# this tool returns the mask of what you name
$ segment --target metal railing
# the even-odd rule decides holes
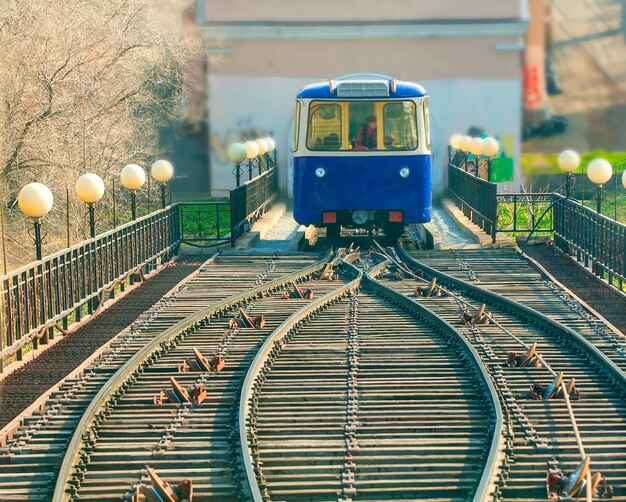
[[[266,210],[277,195],[277,170],[274,167],[230,192],[230,201],[188,202],[174,204],[16,270],[0,278],[0,373],[3,369],[5,359],[12,356],[22,359],[24,348],[31,344],[35,349],[40,342],[45,343],[58,332],[68,333],[69,324],[80,321],[85,314],[97,313],[110,294],[114,296],[116,285],[123,289],[125,281],[152,270],[177,252],[181,244],[203,247],[235,242],[245,229],[245,224],[253,221]]]
[[[98,310],[106,300],[105,296],[114,292],[115,285],[135,275],[147,272],[176,252],[179,245],[179,213],[176,205],[163,209],[51,255],[0,277],[0,372],[6,357],[15,355],[21,360],[23,347],[30,343],[36,348],[40,339],[45,343],[58,331],[66,331],[71,321],[80,321],[85,309],[90,313]]]
[[[497,194],[497,232],[508,233],[514,234],[519,233],[525,234],[534,230],[534,233],[552,233],[554,229],[553,222],[553,211],[551,208],[554,198],[552,193],[510,193],[510,194]],[[548,214],[542,214],[548,209]]]
[[[568,199],[558,194],[554,194],[555,202],[553,207],[554,215],[554,239],[555,245],[568,254],[574,252],[577,256],[578,261],[582,262],[587,266],[591,266],[595,273],[607,277],[610,284],[616,282],[621,291],[626,280],[626,226],[598,213],[574,200]]]
[[[235,241],[245,230],[245,225],[254,221],[262,215],[275,199],[278,193],[277,186],[278,177],[276,168],[271,168],[253,179],[230,191],[230,216],[231,234],[233,245]]]
[[[448,179],[449,189],[451,197],[455,203],[463,212],[467,218],[480,227],[491,237],[494,243],[496,239],[497,223],[497,184],[489,182],[473,175],[449,163],[448,168]]]
[[[181,244],[185,244],[197,247],[204,247],[213,246],[225,243],[233,242],[231,224],[231,204],[227,201],[210,201],[206,202],[181,202],[177,204],[179,213],[180,227],[180,238]]]

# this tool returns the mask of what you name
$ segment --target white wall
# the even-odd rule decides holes
[[[209,113],[211,186],[213,195],[223,195],[235,185],[231,167],[226,157],[226,149],[230,143],[242,140],[242,135],[252,138],[270,134],[275,138],[279,157],[280,183],[282,188],[287,189],[287,149],[289,141],[289,128],[293,116],[295,95],[301,87],[308,83],[325,79],[227,77],[212,74],[209,78]],[[466,132],[470,126],[482,127],[489,134],[503,137],[507,147],[506,136],[512,137],[512,152],[506,152],[516,160],[516,179],[518,179],[521,129],[521,88],[519,80],[497,79],[448,79],[419,82],[429,91],[431,108],[433,157],[432,177],[434,193],[442,193],[445,187],[444,173],[446,149],[450,135],[457,132]]]

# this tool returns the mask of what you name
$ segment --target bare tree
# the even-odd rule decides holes
[[[60,220],[59,211],[64,210],[63,197],[66,187],[72,187],[76,178],[84,172],[96,172],[108,183],[127,162],[146,163],[156,156],[157,127],[179,116],[182,96],[184,67],[194,45],[168,30],[157,24],[154,14],[164,0],[4,0],[0,5],[0,178],[0,196],[5,200],[27,182],[40,181],[49,185],[57,197],[56,214],[51,215],[51,221]],[[75,218],[79,219],[81,208],[74,204]]]

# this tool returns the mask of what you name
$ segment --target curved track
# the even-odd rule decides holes
[[[591,475],[601,472],[613,489],[613,500],[626,500],[626,376],[619,338],[599,329],[549,288],[542,289],[505,259],[491,265],[456,254],[446,262],[442,254],[408,253],[399,248],[362,258],[357,252],[334,264],[339,273],[332,282],[317,277],[330,257],[318,261],[302,255],[279,257],[226,257],[218,267],[210,266],[117,337],[83,373],[60,384],[39,412],[23,418],[18,429],[0,434],[0,500],[145,500],[139,492],[152,485],[146,465],[174,487],[184,478],[193,481],[193,501],[212,500],[545,500],[547,467],[569,474],[585,458],[591,458],[591,470],[580,493],[589,500],[607,490],[603,481],[593,494]],[[534,399],[529,389],[534,383],[546,388],[561,370],[568,384],[573,378],[580,393],[552,400]],[[180,365],[194,357],[194,348],[207,357],[222,356],[227,364],[221,371],[181,371]],[[163,392],[172,390],[172,377],[185,389],[203,387],[206,399],[170,403]],[[537,341],[538,367],[513,367],[507,364],[510,351],[522,354]],[[244,304],[251,316],[264,315],[265,325],[256,329],[230,326]],[[314,291],[314,299],[282,297],[293,289],[293,280]],[[433,277],[446,289],[443,296],[415,294],[416,287],[427,288]],[[467,320],[485,302],[488,316],[484,325]],[[421,256],[450,273],[420,261]],[[511,265],[511,275],[497,270]]]
[[[425,283],[435,277],[450,295],[426,298],[414,295],[415,279],[401,280],[388,273],[383,282],[431,309],[457,327],[479,352],[497,386],[509,425],[506,433],[509,449],[499,481],[496,498],[506,500],[546,500],[546,474],[548,466],[571,473],[586,455],[591,458],[591,473],[602,473],[612,488],[614,497],[619,500],[626,499],[626,377],[622,369],[624,360],[608,346],[602,346],[602,351],[578,332],[530,307],[498,294],[475,283],[481,269],[473,270],[465,261],[456,275],[474,279],[470,282],[430,267],[398,248],[398,256],[415,271],[420,270],[425,274]],[[553,400],[533,399],[529,390],[532,384],[547,386],[554,380],[553,374],[562,371],[567,381],[575,380],[581,399],[573,398],[568,405],[563,398]],[[524,353],[536,341],[545,366],[520,368],[506,365],[510,352]],[[491,317],[490,323],[471,325],[463,321],[463,311],[476,311],[484,302]],[[498,289],[512,293],[518,283],[517,268],[511,268],[512,276],[506,281],[507,273],[501,269],[498,280],[492,280]],[[604,492],[603,482],[595,495],[585,491],[580,495],[589,498]],[[557,298],[550,304],[541,307],[556,310]],[[524,294],[529,297],[529,287]]]
[[[309,306],[308,310],[295,315],[276,330],[252,365],[241,393],[240,430],[248,475],[255,500],[331,500],[372,499],[482,500],[489,491],[501,438],[502,415],[496,393],[476,353],[452,326],[391,290],[366,277],[361,291],[361,272],[351,283]]]
[[[14,430],[4,430],[1,439],[5,446],[0,452],[0,499],[4,501],[15,500],[51,500],[55,484],[63,484],[62,488],[57,490],[57,499],[62,497],[66,479],[75,487],[81,475],[72,480],[74,460],[82,445],[90,449],[94,442],[88,435],[82,437],[83,430],[102,411],[100,404],[114,394],[118,397],[120,376],[124,387],[128,386],[127,377],[134,378],[134,369],[155,352],[165,352],[166,339],[175,339],[184,332],[189,333],[212,316],[224,314],[232,307],[265,295],[287,284],[299,277],[305,277],[324,264],[309,257],[293,256],[289,257],[230,257],[220,258],[200,271],[199,275],[181,287],[179,291],[163,300],[136,323],[116,337],[100,356],[79,375],[65,380],[48,398],[39,412],[23,417],[21,425]],[[150,417],[149,410],[141,410],[143,403],[130,412],[136,416],[143,413]],[[122,429],[127,443],[133,437],[129,429]],[[65,458],[65,474],[58,476],[59,466]],[[109,498],[118,500],[125,492],[116,494],[108,493]],[[125,453],[122,447],[113,452],[121,458]],[[77,460],[82,464],[85,460],[84,449]],[[153,423],[146,427],[151,431],[157,430]],[[164,429],[158,429],[160,436],[164,436]],[[136,477],[141,477],[138,469]]]

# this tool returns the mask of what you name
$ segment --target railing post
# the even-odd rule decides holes
[[[6,304],[5,297],[8,293],[5,287],[5,282],[3,279],[0,285],[0,354],[9,343],[8,338],[8,333],[6,319],[6,315],[5,306]],[[4,357],[0,355],[0,375],[4,370]]]

